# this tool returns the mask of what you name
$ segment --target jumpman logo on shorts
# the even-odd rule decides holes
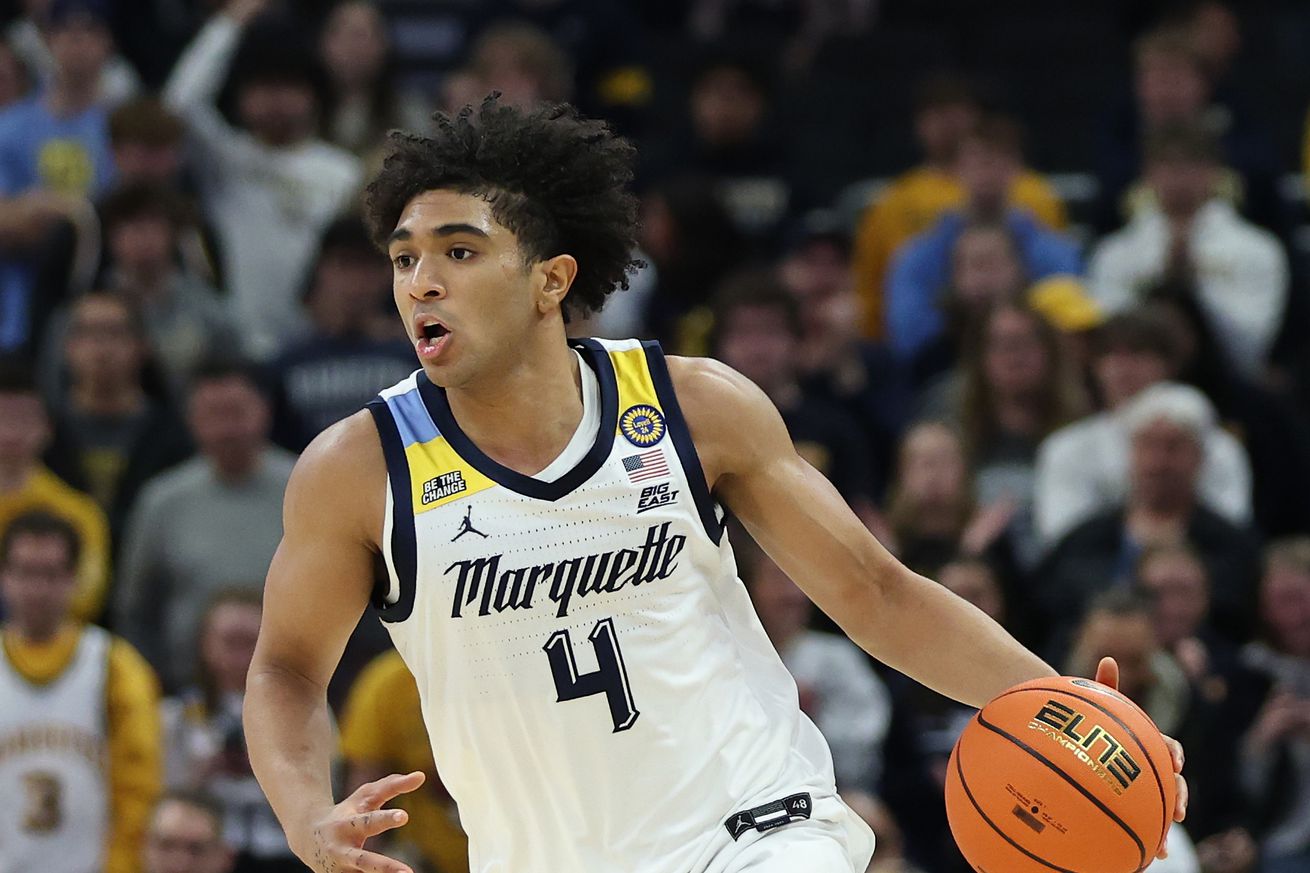
[[[464,535],[469,533],[473,533],[484,538],[488,538],[488,535],[476,529],[471,522],[471,507],[470,505],[456,535],[452,538],[451,542],[454,542]]]

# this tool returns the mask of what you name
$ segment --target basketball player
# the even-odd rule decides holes
[[[452,118],[439,115],[434,136],[393,135],[391,154],[369,189],[367,218],[393,263],[395,300],[423,367],[317,439],[300,459],[286,494],[285,535],[268,574],[264,621],[248,688],[246,722],[252,764],[298,855],[318,873],[408,873],[409,867],[362,848],[366,837],[403,824],[407,816],[382,805],[421,784],[421,773],[387,776],[333,805],[329,777],[331,741],[324,689],[370,594],[417,683],[440,777],[458,802],[475,873],[844,873],[865,869],[873,847],[872,831],[835,795],[831,757],[815,726],[799,712],[796,686],[767,640],[738,578],[724,528],[725,511],[736,515],[765,550],[864,650],[944,694],[976,706],[1015,683],[1055,673],[978,610],[900,564],[876,542],[826,480],[797,456],[778,413],[754,384],[713,360],[666,358],[654,343],[565,339],[566,318],[595,311],[626,278],[634,245],[635,201],[627,192],[633,150],[601,125],[561,108],[525,112],[490,102]]]

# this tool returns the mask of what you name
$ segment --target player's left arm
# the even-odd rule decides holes
[[[896,560],[868,531],[829,482],[796,453],[780,414],[759,388],[732,369],[709,359],[669,358],[669,370],[711,491],[737,517],[762,548],[853,641],[880,661],[948,697],[978,708],[1012,685],[1057,673],[980,610]],[[1181,749],[1173,742],[1176,768],[1181,769]],[[1179,816],[1185,807],[1185,790],[1180,793]]]

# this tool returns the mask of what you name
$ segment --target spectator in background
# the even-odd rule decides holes
[[[1196,792],[1189,803],[1188,832],[1203,839],[1244,820],[1235,764],[1240,738],[1252,722],[1261,701],[1265,685],[1240,663],[1238,647],[1215,632],[1210,622],[1210,582],[1203,558],[1186,543],[1152,548],[1143,555],[1136,569],[1136,585],[1149,601],[1157,643],[1182,668],[1192,688],[1196,716],[1192,721],[1192,754]]]
[[[232,64],[243,32],[267,4],[267,0],[231,0],[202,29],[179,60],[164,91],[165,103],[188,121],[201,194],[221,240],[226,278],[247,350],[261,360],[276,354],[282,338],[302,324],[297,300],[321,230],[348,204],[361,182],[361,165],[353,155],[315,138],[318,107],[313,56],[296,48],[296,34],[255,34],[247,41],[238,63]],[[230,127],[213,103],[231,67],[235,72],[235,102],[242,129]]]
[[[199,792],[174,790],[165,792],[155,807],[147,830],[142,873],[233,873],[233,852],[222,839],[223,809],[213,797]]]
[[[1065,675],[1081,676],[1094,675],[1100,658],[1113,656],[1119,665],[1119,691],[1138,703],[1161,731],[1173,736],[1185,736],[1195,723],[1195,714],[1191,708],[1191,695],[1186,676],[1170,655],[1161,649],[1154,635],[1148,605],[1129,591],[1107,591],[1094,600],[1076,635],[1073,649],[1066,664]],[[1177,822],[1170,827],[1167,845],[1168,858],[1151,865],[1168,873],[1202,873],[1190,834],[1192,822],[1185,828]]]
[[[840,409],[803,393],[796,351],[801,337],[798,305],[772,271],[749,271],[729,278],[716,294],[714,302],[713,355],[758,385],[779,410],[800,455],[829,479],[867,523],[873,512],[874,472],[870,470],[868,443],[858,425]]]
[[[1010,506],[1014,514],[1010,526],[1020,566],[1031,568],[1040,553],[1032,513],[1036,452],[1044,437],[1086,412],[1085,397],[1063,354],[1057,333],[1044,319],[1021,303],[1001,303],[990,307],[972,329],[958,374],[938,388],[937,401],[960,426],[980,502]]]
[[[7,43],[0,41],[0,112],[22,100],[29,92],[31,88],[28,72],[21,59]]]
[[[967,336],[993,305],[1019,299],[1027,283],[1026,268],[1016,239],[1003,223],[987,220],[975,220],[963,228],[950,253],[949,280],[941,289],[934,307],[943,316],[942,330],[924,339],[922,345],[908,363],[913,384],[920,387],[928,385],[956,365]]]
[[[1074,638],[1074,643],[1065,666],[1065,675],[1082,676],[1094,674],[1101,657],[1114,657],[1120,667],[1120,692],[1138,703],[1164,734],[1176,735],[1182,726],[1190,705],[1190,691],[1186,673],[1160,645],[1155,633],[1149,604],[1128,590],[1115,590],[1101,593],[1091,603]]]
[[[1056,629],[1061,621],[1077,620],[1090,598],[1104,589],[1126,586],[1141,555],[1149,547],[1187,543],[1203,557],[1213,581],[1214,624],[1229,640],[1244,640],[1251,631],[1252,597],[1258,575],[1258,554],[1254,535],[1210,510],[1198,500],[1196,485],[1206,445],[1216,425],[1212,406],[1200,392],[1188,386],[1164,383],[1144,389],[1122,411],[1131,442],[1128,492],[1124,502],[1096,515],[1077,526],[1059,542],[1033,577],[1041,582],[1031,594]]]
[[[948,425],[938,421],[923,421],[909,428],[902,439],[894,482],[888,492],[887,532],[881,540],[909,567],[926,575],[937,575],[944,564],[961,554],[974,556],[988,554],[1000,565],[1014,562],[1004,535],[1015,510],[1010,503],[978,504],[960,435]]]
[[[184,159],[186,125],[155,97],[132,100],[116,108],[110,116],[110,134],[119,190],[142,185],[175,190],[179,203],[186,201],[189,208],[195,192],[194,176],[186,170]],[[214,287],[221,286],[218,246],[213,230],[197,209],[188,208],[187,220],[175,225],[177,234],[176,255],[181,272]]]
[[[85,228],[90,214],[85,199],[96,196],[110,184],[114,173],[108,138],[107,107],[99,95],[100,76],[113,46],[105,0],[53,0],[47,12],[47,33],[55,68],[46,88],[0,113],[0,350],[20,348],[29,343],[35,326],[33,297],[41,251],[68,221]]]
[[[478,37],[471,50],[468,64],[446,81],[443,91],[443,108],[449,112],[456,112],[465,105],[477,106],[493,91],[501,91],[501,102],[520,107],[530,107],[538,104],[569,101],[573,90],[573,73],[569,58],[547,33],[532,25],[523,22],[511,21],[492,25]]]
[[[1266,676],[1271,686],[1266,700],[1243,745],[1241,761],[1243,789],[1263,846],[1260,873],[1297,873],[1310,864],[1310,539],[1299,537],[1273,543],[1267,550],[1264,576],[1260,586],[1260,610],[1264,632],[1262,641],[1250,645],[1243,654],[1248,665]]]
[[[746,244],[708,180],[686,176],[671,179],[646,192],[642,199],[638,232],[641,251],[647,257],[654,287],[650,291],[644,317],[647,332],[682,354],[707,354],[708,312],[700,308],[708,304],[711,291],[745,261]],[[696,316],[684,323],[684,318],[700,309]]]
[[[413,346],[403,334],[395,335],[396,320],[391,301],[391,265],[373,246],[361,219],[351,217],[335,221],[325,232],[305,301],[311,320],[311,333],[285,351],[270,367],[276,384],[275,433],[281,445],[298,452],[328,426],[358,410],[384,388],[396,383],[418,368]]]
[[[129,301],[120,296],[101,292],[83,296],[71,308],[63,351],[70,382],[65,401],[55,411],[56,428],[72,454],[79,480],[108,516],[114,541],[118,541],[128,511],[145,480],[190,456],[191,448],[184,429],[170,407],[147,393],[143,376],[150,360],[143,325]]]
[[[319,54],[328,85],[322,120],[322,139],[365,159],[379,146],[388,130],[396,128],[417,132],[426,127],[429,120],[429,109],[420,98],[401,89],[398,83],[386,22],[375,4],[366,0],[340,0],[329,13],[319,38]]]
[[[778,566],[761,552],[749,568],[745,581],[760,622],[797,685],[801,709],[813,719],[830,746],[839,787],[872,791],[878,783],[883,769],[882,743],[886,736],[891,718],[891,699],[861,650],[840,636],[807,629],[816,608],[806,595]]]
[[[744,53],[716,55],[703,62],[693,78],[687,102],[686,131],[671,135],[662,155],[658,147],[647,149],[646,179],[657,183],[674,175],[698,175],[710,181],[740,233],[765,248],[776,243],[775,237],[790,210],[799,206],[786,173],[787,131],[771,121],[774,98],[773,74],[766,64]]]
[[[111,150],[119,184],[150,183],[166,186],[180,186],[183,180],[185,124],[156,98],[142,97],[125,102],[115,108],[109,117],[109,131]]]
[[[51,439],[51,422],[30,370],[26,365],[12,360],[0,360],[0,535],[19,515],[36,510],[49,512],[73,525],[79,540],[76,590],[72,602],[72,613],[78,620],[91,621],[100,617],[106,596],[109,576],[110,548],[108,525],[104,514],[91,497],[73,488],[49,470],[40,460]]]
[[[655,88],[648,63],[643,22],[638,19],[633,4],[607,2],[603,0],[508,0],[498,4],[497,13],[533,25],[548,34],[564,53],[573,68],[571,90],[584,114],[604,117],[626,132],[636,129],[641,121],[641,112],[652,99]]]
[[[6,751],[7,795],[0,821],[6,864],[21,870],[99,870],[108,873],[136,873],[147,819],[160,785],[161,756],[158,683],[151,669],[130,645],[97,627],[80,623],[72,611],[79,561],[79,536],[69,523],[50,514],[36,513],[16,517],[0,538],[0,597],[5,615],[0,665],[0,743]],[[55,754],[48,744],[31,741],[37,736],[66,738],[69,754]]]
[[[1218,141],[1216,171],[1210,175],[1211,193],[1282,236],[1287,234],[1291,222],[1277,189],[1277,158],[1264,133],[1230,103],[1223,106],[1215,100],[1215,83],[1207,66],[1208,61],[1194,28],[1167,27],[1144,34],[1134,46],[1133,99],[1112,118],[1098,150],[1102,202],[1097,223],[1101,231],[1109,231],[1151,205],[1153,195],[1139,184],[1144,156],[1143,148],[1157,130],[1182,125],[1199,125]]]
[[[421,710],[419,693],[413,676],[397,651],[390,651],[378,656],[361,672],[352,687],[341,717],[341,751],[346,766],[345,787],[348,791],[391,774],[422,771],[426,777],[419,789],[396,799],[395,805],[409,812],[408,826],[388,832],[384,838],[397,844],[385,850],[389,857],[417,855],[435,873],[468,873],[468,840],[460,828],[454,803],[438,777]]]
[[[169,393],[180,400],[196,363],[217,353],[234,354],[242,347],[228,304],[200,277],[179,266],[179,244],[189,231],[185,203],[170,189],[142,182],[113,191],[100,205],[108,263],[103,277],[105,289],[124,298],[139,314],[145,329],[150,352],[160,367]],[[67,338],[68,312],[56,312],[46,333],[41,364],[43,386],[50,397],[64,397],[66,381],[61,353]]]
[[[853,271],[863,310],[864,333],[880,339],[884,334],[887,316],[884,287],[895,253],[908,241],[933,227],[944,212],[960,208],[968,196],[956,173],[960,147],[967,134],[978,125],[982,112],[980,97],[967,79],[940,73],[921,82],[917,89],[913,114],[914,135],[923,156],[923,163],[897,177],[874,201],[863,216],[856,232]],[[1021,167],[1009,182],[1006,201],[1017,209],[1025,210],[1051,230],[1063,230],[1067,222],[1063,205],[1049,184],[1032,170]]]
[[[959,207],[943,214],[929,229],[904,244],[896,253],[887,278],[886,316],[888,341],[897,354],[908,361],[944,328],[945,317],[938,307],[941,289],[948,283],[952,264],[951,254],[961,233],[972,222],[1000,223],[1008,229],[1020,253],[1026,276],[1032,281],[1057,273],[1077,274],[1082,271],[1077,245],[1070,239],[1049,229],[1026,211],[1012,204],[1010,192],[1022,169],[1021,135],[1017,123],[997,115],[984,119],[961,140],[954,169],[966,195]]]
[[[779,278],[799,303],[802,335],[798,353],[803,374],[802,391],[842,409],[861,426],[869,440],[875,469],[891,469],[898,440],[913,400],[901,366],[884,346],[861,337],[857,302],[850,279],[850,236],[838,226],[836,217],[823,211],[808,214],[797,227],[778,270]]]
[[[1194,301],[1225,358],[1246,380],[1260,381],[1281,322],[1288,295],[1289,267],[1286,254],[1275,235],[1244,220],[1229,204],[1213,195],[1217,166],[1214,140],[1201,128],[1195,125],[1158,128],[1150,135],[1145,150],[1145,176],[1155,196],[1159,209],[1139,212],[1127,226],[1103,240],[1092,256],[1089,272],[1092,290],[1107,308],[1123,308],[1151,294]]]
[[[150,480],[142,490],[127,527],[122,549],[115,606],[115,625],[160,669],[166,688],[176,688],[196,674],[193,642],[204,606],[214,591],[236,584],[258,592],[281,536],[281,502],[295,456],[269,444],[270,408],[252,369],[242,364],[217,361],[200,368],[194,376],[186,416],[199,456]]]
[[[248,673],[261,621],[261,593],[253,589],[221,590],[211,598],[201,618],[195,647],[198,651],[196,682],[165,702],[162,708],[166,751],[166,783],[173,788],[206,790],[220,803],[223,816],[223,842],[237,853],[236,873],[279,873],[306,869],[292,855],[283,832],[251,770],[243,734],[241,716]]]
[[[109,22],[112,6],[108,0],[27,0],[24,5],[28,14],[11,22],[3,35],[7,44],[35,76],[41,89],[51,87],[60,76],[61,50],[65,48],[57,29],[64,19],[77,12],[97,17],[102,22]],[[142,86],[134,68],[124,57],[112,51],[112,45],[95,81],[95,94],[98,101],[108,106],[114,106],[135,96]]]
[[[1097,331],[1093,344],[1091,375],[1104,409],[1053,432],[1042,443],[1037,454],[1034,490],[1034,513],[1039,539],[1049,547],[1078,523],[1121,500],[1127,491],[1130,442],[1121,410],[1144,389],[1177,375],[1180,353],[1177,334],[1160,314],[1144,310],[1131,310],[1112,317]],[[1235,524],[1247,524],[1251,517],[1252,476],[1245,448],[1227,430],[1217,428],[1208,432],[1196,488],[1202,503]]]

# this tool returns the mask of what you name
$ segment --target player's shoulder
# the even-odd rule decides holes
[[[357,519],[368,529],[374,529],[383,509],[387,469],[377,429],[370,412],[362,410],[328,427],[314,439],[297,460],[288,485],[285,512],[290,516],[301,513],[316,517],[331,516],[343,521]]]
[[[777,410],[764,392],[749,379],[724,363],[708,358],[669,356],[667,360],[669,372],[683,417],[706,470],[707,479],[712,483],[717,473],[726,472],[755,456],[764,457],[792,446],[786,429]]]

